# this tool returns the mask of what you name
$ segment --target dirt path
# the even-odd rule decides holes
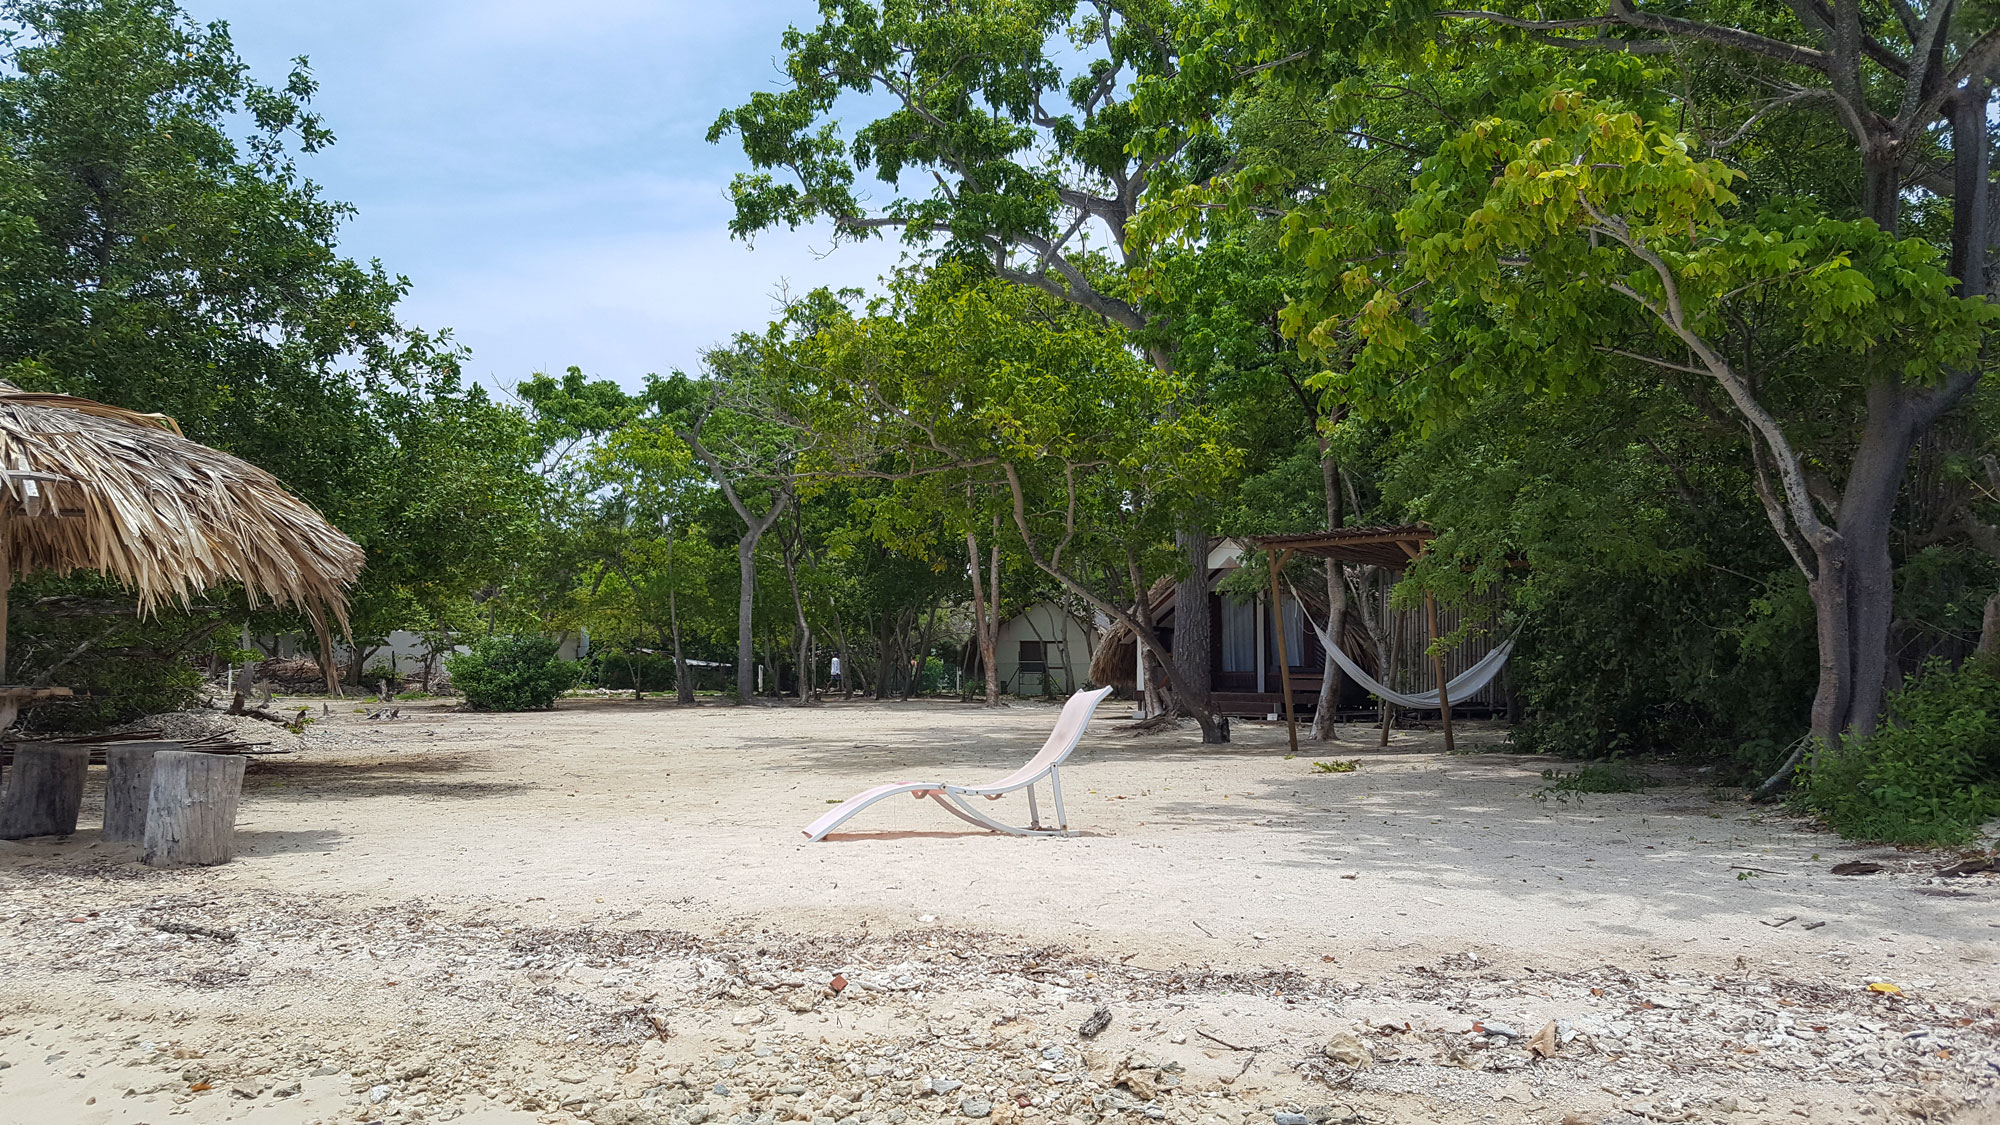
[[[1129,739],[1101,721],[1064,778],[1075,839],[1027,841],[973,833],[926,802],[878,805],[830,842],[805,846],[796,828],[851,791],[897,776],[973,779],[1015,766],[1053,722],[1053,708],[1017,705],[998,714],[943,704],[688,709],[598,701],[541,715],[485,716],[406,707],[395,723],[334,714],[308,732],[306,752],[256,762],[245,788],[238,862],[211,871],[153,872],[86,831],[0,848],[0,1123],[419,1120],[882,1125],[943,1116],[1053,1125],[1151,1117],[1194,1125],[1316,1125],[1331,1121],[1845,1121],[1904,1113],[1977,1122],[2000,1082],[2000,932],[1993,879],[1935,880],[1930,857],[1854,848],[1697,788],[1536,801],[1543,762],[1496,754],[1442,756],[1425,736],[1404,735],[1386,752],[1351,744],[1285,759],[1282,728],[1240,723],[1233,746],[1203,750],[1188,733]],[[1890,869],[1861,879],[1827,874],[1833,863],[1866,856]],[[1354,773],[1318,773],[1312,757],[1361,760]],[[1077,1029],[1102,1006],[1111,1025],[1088,1040]]]

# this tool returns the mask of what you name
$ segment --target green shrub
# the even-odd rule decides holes
[[[503,711],[544,710],[552,708],[556,698],[576,684],[580,671],[575,663],[556,658],[557,644],[553,639],[528,635],[497,635],[478,640],[467,653],[451,655],[446,662],[454,686],[474,709]]]
[[[140,618],[128,592],[102,575],[83,573],[61,578],[44,575],[16,584],[10,598],[8,682],[22,684],[41,682],[74,689],[76,697],[24,710],[19,729],[41,733],[79,733],[96,731],[144,716],[188,708],[200,697],[203,676],[196,662],[206,662],[211,655],[225,662],[235,654],[228,640],[235,630],[222,613],[206,603],[191,613],[164,606],[158,614]]]
[[[1548,783],[1531,794],[1538,800],[1553,798],[1564,803],[1572,796],[1587,793],[1618,793],[1637,792],[1654,784],[1651,780],[1620,762],[1613,761],[1601,763],[1584,763],[1573,771],[1547,769],[1542,772],[1542,779]]]
[[[1970,663],[1959,670],[1933,664],[1890,700],[1888,721],[1866,741],[1848,745],[1841,754],[1821,753],[1801,775],[1797,798],[1843,836],[1889,843],[1948,846],[1969,842],[1987,819],[2000,815],[2000,674]]]
[[[611,651],[597,655],[597,683],[603,687],[616,690],[638,690],[652,692],[664,692],[673,689],[675,665],[671,656],[657,653]]]

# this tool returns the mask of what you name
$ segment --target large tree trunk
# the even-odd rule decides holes
[[[1889,666],[1888,644],[1894,605],[1894,566],[1889,545],[1894,511],[1915,439],[1928,425],[1910,388],[1895,379],[1884,379],[1869,389],[1868,417],[1840,502],[1837,534],[1819,548],[1819,573],[1812,583],[1820,648],[1820,682],[1813,708],[1813,733],[1828,747],[1838,747],[1841,738],[1850,733],[1865,739],[1873,730],[1883,709]]]
[[[1336,740],[1335,718],[1343,681],[1340,667],[1329,652],[1325,657],[1322,684],[1309,737],[1320,742]],[[1338,530],[1344,522],[1340,473],[1330,450],[1330,440],[1322,433],[1318,438],[1322,475],[1323,493],[1328,531]],[[1329,610],[1329,635],[1336,645],[1342,641],[1347,610],[1346,593],[1342,564],[1337,560],[1329,558],[1324,563]]]
[[[991,551],[990,584],[981,582],[981,557],[975,533],[968,531],[966,535],[973,600],[975,633],[981,654],[986,688],[986,706],[999,706],[998,668],[997,664],[999,589],[999,551],[996,532]],[[990,597],[982,591],[990,585]]]
[[[1787,787],[1795,770],[1811,750],[1839,754],[1846,742],[1866,740],[1878,725],[1883,710],[1890,670],[1889,642],[1894,605],[1894,565],[1890,547],[1893,513],[1914,443],[1948,403],[1934,392],[1911,387],[1892,376],[1877,381],[1868,391],[1868,415],[1839,506],[1836,522],[1813,547],[1818,568],[1808,583],[1815,609],[1820,675],[1811,712],[1811,735],[1753,795],[1765,798]]]
[[[756,548],[762,529],[754,527],[739,540],[738,550],[740,582],[737,637],[737,697],[739,703],[748,704],[754,695],[756,686],[755,670],[756,664],[754,626],[753,620],[756,578],[755,559]]]
[[[1208,535],[1202,529],[1176,531],[1176,540],[1190,572],[1177,583],[1173,659],[1184,689],[1176,692],[1180,710],[1198,721],[1204,744],[1218,744],[1228,741],[1225,729],[1212,712],[1210,702],[1212,679],[1212,624],[1209,612],[1208,575]]]

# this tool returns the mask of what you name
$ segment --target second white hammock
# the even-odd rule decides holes
[[[1353,679],[1369,692],[1399,706],[1412,709],[1437,709],[1441,707],[1441,697],[1436,689],[1424,693],[1408,694],[1394,691],[1373,678],[1343,652],[1316,620],[1304,612],[1304,604],[1293,588],[1293,595],[1300,605],[1301,617],[1313,627],[1325,652]],[[1507,663],[1516,642],[1509,637],[1466,670],[1448,682],[1449,695],[1452,700],[1463,700],[1483,689]]]

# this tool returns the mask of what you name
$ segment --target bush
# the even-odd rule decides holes
[[[597,682],[602,687],[618,690],[637,690],[653,692],[666,692],[674,687],[674,662],[671,656],[655,653],[612,651],[597,656]]]
[[[1889,701],[1889,719],[1869,740],[1848,746],[1841,754],[1820,753],[1802,776],[1797,797],[1843,836],[1889,843],[1948,846],[1969,842],[1986,820],[2000,814],[2000,677],[1993,669],[1970,664],[1956,670],[1934,663]]]
[[[1560,802],[1567,802],[1572,795],[1618,793],[1638,792],[1654,783],[1622,762],[1612,761],[1599,763],[1588,762],[1573,771],[1554,769],[1543,770],[1541,777],[1548,783],[1531,794],[1537,799],[1546,800],[1552,797]]]
[[[23,685],[46,678],[49,684],[73,688],[76,698],[30,708],[21,715],[20,730],[41,733],[80,733],[100,730],[144,716],[188,708],[199,698],[203,679],[196,662],[234,650],[225,639],[233,630],[219,613],[206,607],[193,615],[164,608],[156,615],[139,618],[127,592],[99,574],[80,574],[64,578],[41,576],[16,585],[11,600],[8,680]]]
[[[577,683],[579,670],[575,663],[556,659],[557,643],[546,637],[523,635],[496,635],[476,641],[469,652],[450,656],[446,663],[455,687],[475,710],[515,711],[552,709],[555,699]]]

